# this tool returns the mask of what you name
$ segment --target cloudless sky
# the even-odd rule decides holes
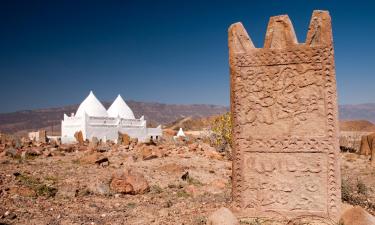
[[[332,17],[337,78],[340,104],[375,102],[375,77],[374,70],[375,4],[370,1],[231,1],[176,0],[172,1],[143,0],[125,1],[36,0],[29,1],[10,0],[0,2],[0,112],[49,107],[80,103],[92,89],[100,100],[111,101],[120,93],[124,98],[140,101],[184,104],[201,103],[229,105],[229,82],[227,30],[231,23],[242,21],[257,48],[262,47],[269,16],[288,14],[291,19],[300,42],[304,42],[313,9],[329,10]]]

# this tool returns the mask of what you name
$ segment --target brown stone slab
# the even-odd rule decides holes
[[[231,109],[233,120],[233,209],[242,217],[270,217],[293,218],[307,215],[321,217],[336,221],[340,215],[341,197],[341,184],[339,158],[336,80],[335,73],[333,45],[330,14],[326,11],[314,11],[305,43],[298,43],[292,23],[286,15],[271,17],[267,30],[264,48],[255,48],[250,38],[241,23],[233,24],[229,29],[229,54],[231,81]]]

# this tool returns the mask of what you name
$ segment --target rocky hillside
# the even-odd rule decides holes
[[[4,113],[0,114],[0,132],[11,133],[24,133],[31,130],[41,129],[42,128],[49,131],[53,130],[57,135],[60,130],[60,126],[63,115],[65,113],[69,115],[77,110],[78,105],[72,105],[63,107],[34,110],[27,110],[10,113]],[[167,124],[184,117],[207,117],[213,115],[221,114],[228,111],[228,107],[213,105],[202,104],[184,105],[140,102],[132,101],[127,101],[128,105],[132,108],[137,118],[144,115],[150,124],[150,125]],[[104,104],[107,109],[111,103],[104,103]]]
[[[340,131],[353,131],[370,132],[375,132],[375,124],[372,123],[366,120],[342,120],[344,121],[340,121]]]

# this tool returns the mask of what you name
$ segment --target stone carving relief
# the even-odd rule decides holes
[[[337,104],[333,46],[330,15],[327,11],[314,11],[305,43],[298,43],[292,24],[287,15],[271,17],[267,30],[264,48],[256,48],[241,23],[233,24],[229,29],[229,45],[231,81],[231,110],[233,118],[233,149],[234,153],[233,168],[233,206],[239,215],[249,216],[282,217],[295,217],[308,214],[335,220],[340,214],[340,174],[338,160]]]

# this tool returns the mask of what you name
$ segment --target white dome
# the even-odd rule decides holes
[[[114,102],[112,104],[107,111],[109,117],[118,117],[125,119],[135,119],[134,113],[133,112],[120,95],[118,95]]]
[[[107,112],[105,108],[95,96],[91,90],[90,93],[86,99],[82,102],[78,108],[77,113],[76,111],[76,116],[81,117],[86,113],[90,116],[99,117],[106,117],[108,116]]]
[[[185,135],[182,129],[183,128],[180,128],[176,136],[179,137],[185,137]]]

